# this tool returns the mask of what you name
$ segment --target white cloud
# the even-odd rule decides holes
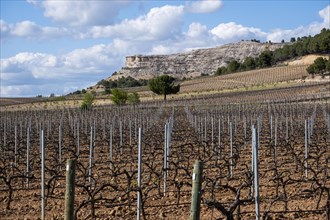
[[[325,8],[319,11],[319,14],[321,18],[323,18],[325,26],[326,24],[329,29],[330,25],[330,5]]]
[[[31,77],[35,79],[45,79],[52,78],[52,72],[48,70],[54,69],[58,64],[57,57],[48,54],[38,53],[30,53],[24,52],[26,53],[20,53],[13,57],[1,60],[1,79],[7,80],[12,78],[13,75],[18,74],[27,74]]]
[[[149,53],[150,55],[155,54],[161,55],[164,54],[169,54],[173,53],[178,52],[178,48],[174,47],[173,43],[172,45],[170,44],[171,45],[165,44],[157,44],[159,45],[154,45],[151,49],[150,53]]]
[[[234,22],[222,23],[210,28],[203,24],[195,22],[191,23],[187,30],[182,30],[184,17],[190,6],[190,11],[199,4],[199,12],[210,12],[222,6],[220,1],[201,1],[188,3],[184,6],[167,6],[153,8],[147,13],[134,19],[126,19],[117,24],[108,24],[114,19],[115,15],[103,16],[109,20],[98,20],[98,14],[93,17],[88,17],[95,8],[89,10],[85,13],[79,15],[78,11],[89,5],[91,1],[74,1],[78,8],[71,8],[75,5],[70,1],[48,1],[44,3],[49,17],[60,22],[66,22],[70,25],[77,25],[71,28],[43,27],[31,21],[23,21],[13,24],[8,24],[0,19],[1,31],[1,40],[11,37],[38,39],[54,39],[60,37],[68,37],[84,39],[89,38],[108,38],[99,42],[111,42],[96,45],[81,49],[77,49],[64,54],[57,55],[42,53],[20,53],[9,58],[1,59],[1,87],[0,96],[14,96],[42,94],[46,95],[52,93],[61,94],[89,86],[101,79],[109,76],[112,72],[117,71],[123,66],[125,56],[135,54],[166,54],[189,50],[195,48],[218,46],[225,43],[256,38],[262,41],[271,40],[276,43],[283,39],[287,41],[292,37],[318,34],[323,27],[329,28],[330,5],[318,12],[322,21],[288,30],[275,29],[270,32],[265,32],[255,27],[247,27]],[[115,6],[120,8],[120,3],[112,2]],[[107,4],[104,1],[100,1],[97,5]],[[64,8],[59,8],[58,4],[64,4]],[[96,25],[88,27],[82,27],[85,25]],[[91,18],[90,22],[86,20],[87,18]],[[216,3],[221,4],[216,7]],[[107,24],[102,26],[103,22]]]
[[[78,49],[71,52],[63,56],[64,64],[65,67],[72,70],[77,70],[81,73],[85,73],[89,74],[90,72],[99,73],[103,73],[106,68],[117,65],[117,59],[114,59],[112,52],[114,46],[110,45],[99,44],[101,45],[95,45],[89,48],[83,49]]]
[[[45,94],[45,90],[49,93],[53,92],[57,94],[63,94],[65,90],[70,92],[77,88],[81,89],[94,83],[110,75],[112,70],[117,70],[122,66],[123,62],[124,54],[119,54],[116,51],[116,45],[108,44],[109,45],[101,44],[87,48],[74,50],[68,53],[56,56],[51,54],[39,53],[20,53],[12,57],[1,59],[1,73],[0,77],[1,83],[1,96],[28,96],[31,92]]]
[[[199,23],[194,22],[189,25],[188,30],[180,35],[176,38],[159,42],[154,42],[153,46],[149,53],[150,54],[167,54],[179,52],[188,51],[193,49],[207,47],[217,46],[222,43],[213,39],[211,35],[207,26],[203,25]]]
[[[51,18],[56,22],[67,24],[71,26],[99,25],[104,25],[113,23],[121,8],[127,5],[131,1],[93,1],[89,0],[79,1],[59,1],[47,0],[42,3],[45,10],[44,15],[47,17]]]
[[[5,21],[1,19],[0,21],[1,33],[3,33],[8,32],[10,28],[9,27],[9,26]]]
[[[36,96],[33,94],[35,94],[32,86],[30,85],[22,85],[16,86],[18,85],[9,86],[5,86],[1,85],[0,90],[0,97],[20,97]]]
[[[274,42],[280,42],[283,38],[285,41],[289,41],[291,37],[301,37],[310,35],[312,36],[319,33],[321,29],[326,28],[330,28],[330,5],[319,11],[319,16],[324,20],[321,22],[315,22],[307,26],[301,26],[294,29],[282,30],[284,29],[275,29],[271,31],[271,32],[267,34],[267,40],[270,40]]]
[[[5,39],[9,37],[19,37],[33,39],[49,39],[73,35],[73,32],[70,32],[69,30],[65,28],[51,27],[45,26],[47,27],[42,27],[31,21],[27,20],[19,22],[15,24],[8,24],[4,21],[0,19],[1,29],[1,36],[4,40]]]
[[[264,38],[266,37],[266,33],[261,31],[260,29],[251,27],[246,27],[241,25],[234,22],[230,22],[228,23],[224,23],[220,24],[211,30],[210,29],[210,33],[218,40],[220,40],[223,42],[235,41],[243,39]]]
[[[34,22],[28,21],[22,21],[24,22],[17,23],[13,29],[11,30],[11,34],[15,36],[23,37],[26,36],[31,36],[39,34],[39,33],[41,30]]]
[[[1,37],[0,41],[2,42],[5,39],[10,35],[10,27],[5,21],[1,19],[0,22],[0,29]]]
[[[127,19],[118,24],[114,25],[106,26],[94,26],[90,31],[89,35],[95,38],[104,37],[119,37],[123,39],[142,40],[159,40],[173,37],[181,33],[181,27],[183,23],[184,10],[184,6],[167,6],[153,8],[145,15],[139,17],[135,19],[129,20]]]
[[[189,28],[186,34],[187,37],[194,38],[204,38],[208,35],[208,31],[207,26],[203,25],[199,23],[194,23],[196,22],[189,24]]]
[[[221,8],[222,4],[223,3],[219,0],[202,0],[198,1],[192,1],[187,3],[185,7],[185,10],[192,13],[208,13],[213,12]]]

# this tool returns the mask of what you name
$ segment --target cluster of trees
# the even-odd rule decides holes
[[[111,94],[113,88],[123,88],[136,87],[145,86],[148,84],[148,80],[141,79],[137,80],[132,77],[128,76],[129,77],[123,77],[119,78],[116,80],[111,80],[109,81],[104,79],[98,82],[97,85],[101,85],[104,86],[105,89],[104,94]],[[80,90],[78,90],[74,92],[67,94],[70,95],[78,95],[85,94],[88,92],[84,89]]]
[[[139,104],[140,102],[140,98],[138,94],[136,92],[129,94],[126,91],[116,88],[112,90],[112,96],[109,98],[117,105],[123,105],[127,103],[127,102],[131,104]]]
[[[154,79],[149,80],[148,86],[151,91],[159,95],[163,95],[164,97],[165,102],[166,100],[166,96],[169,94],[175,94],[179,92],[180,88],[180,84],[175,84],[176,79],[174,77],[167,75],[161,75],[161,76],[153,78]],[[123,90],[118,88],[114,88],[111,90],[111,94],[110,98],[113,103],[117,105],[124,105],[127,103],[134,104],[134,105],[140,103],[140,99],[139,94],[135,92],[130,94]],[[95,99],[95,96],[91,93],[85,93],[81,108],[87,110],[92,108],[93,103]]]
[[[307,67],[307,69],[306,69],[308,73],[313,75],[316,74],[323,74],[327,72],[330,72],[330,58],[328,59],[321,57],[317,57],[319,58],[315,59],[314,63]]]
[[[88,92],[84,89],[80,90],[78,90],[74,92],[67,94],[70,95],[78,95],[85,94]]]
[[[146,86],[148,82],[148,80],[141,79],[137,80],[130,76],[126,77],[121,77],[116,80],[102,80],[97,83],[97,85],[101,85],[105,87],[105,89],[110,91],[111,89],[116,88],[122,88],[135,87]]]
[[[284,45],[282,48],[277,49],[274,51],[264,50],[259,56],[255,58],[251,57],[246,58],[243,63],[233,60],[225,67],[221,67],[216,70],[215,75],[219,75],[237,72],[240,71],[252,70],[258,68],[264,68],[273,66],[280,62],[300,56],[317,53],[320,54],[330,54],[330,29],[323,28],[321,32],[313,37],[310,36],[306,37],[291,38],[291,44]]]
[[[130,94],[123,90],[121,89],[116,88],[112,89],[112,95],[110,96],[110,100],[113,101],[114,104],[119,105],[123,105],[127,103],[127,102],[131,104],[136,104],[140,103],[140,99],[139,95],[135,92]],[[93,104],[95,100],[95,96],[91,93],[85,93],[83,100],[83,101],[80,107],[84,110],[87,110],[91,109]]]
[[[291,38],[291,42],[293,42],[293,43],[289,45],[285,45],[284,47],[278,49],[273,52],[272,61],[274,63],[275,63],[293,58],[298,56],[302,56],[310,54],[318,53],[321,54],[325,54],[330,52],[330,29],[327,29],[323,28],[320,33],[316,35],[313,37],[310,36],[306,37]]]
[[[273,65],[272,58],[272,51],[267,50],[263,52],[257,58],[249,57],[246,58],[243,63],[239,63],[238,61],[234,60],[230,61],[227,66],[228,67],[221,67],[216,70],[215,75],[220,75],[238,72],[241,71],[246,71],[261,68],[271,67]]]

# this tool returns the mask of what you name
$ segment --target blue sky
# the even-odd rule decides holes
[[[242,40],[257,39],[265,41],[279,42],[283,39],[287,41],[292,37],[312,35],[319,33],[322,28],[330,28],[330,6],[328,0],[282,1],[235,1],[207,0],[185,1],[153,1],[143,0],[139,1],[123,0],[119,1],[109,0],[82,1],[66,0],[0,0],[1,6],[1,58],[0,97],[34,96],[39,95],[48,96],[52,93],[59,95],[86,88],[107,77],[124,66],[125,56],[137,54],[167,54],[190,50],[196,48],[213,47]]]

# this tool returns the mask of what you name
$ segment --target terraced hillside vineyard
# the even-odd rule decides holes
[[[301,79],[308,76],[306,69],[308,65],[301,65],[297,66],[289,66],[277,67],[265,69],[261,69],[231,74],[213,77],[204,77],[197,79],[190,80],[183,82],[181,88],[181,92],[192,92],[210,90],[208,91],[217,90],[236,89],[241,88],[245,88],[258,85],[269,84],[289,81],[294,80]]]

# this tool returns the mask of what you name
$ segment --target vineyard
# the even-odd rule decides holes
[[[197,79],[189,80],[182,83],[181,90],[182,93],[187,92],[192,92],[210,90],[223,90],[243,88],[247,88],[253,86],[283,82],[300,79],[307,76],[308,74],[306,70],[307,66],[305,65],[298,66],[289,66],[277,67],[265,69],[261,69],[242,72],[233,74],[229,74],[220,76],[212,77],[204,77]]]
[[[34,103],[40,102],[43,101],[42,99],[38,98],[4,98],[0,97],[0,107],[9,105],[13,105],[29,103],[29,104]]]
[[[76,159],[75,194],[75,219],[136,219],[139,194],[141,199],[139,212],[142,219],[187,219],[190,211],[192,184],[192,173],[194,162],[199,159],[203,164],[203,178],[201,196],[201,219],[253,219],[256,215],[256,199],[259,203],[261,219],[330,219],[330,180],[329,176],[330,162],[330,106],[324,94],[312,99],[296,99],[295,93],[291,93],[291,100],[287,96],[289,91],[282,91],[286,96],[276,98],[283,101],[277,102],[274,95],[282,92],[277,90],[268,96],[275,101],[261,102],[263,93],[259,92],[244,96],[238,94],[226,97],[221,96],[164,103],[155,102],[139,106],[101,107],[88,111],[76,109],[15,111],[1,111],[0,126],[0,211],[1,219],[37,219],[44,213],[46,219],[64,219],[64,205],[66,162],[70,157]],[[258,169],[252,167],[252,126],[257,134],[255,141],[258,147],[257,159]],[[142,139],[141,186],[138,181],[138,138]],[[259,188],[254,187],[254,170],[258,170]],[[321,90],[319,86],[302,87],[306,91]],[[259,193],[258,200],[253,194],[258,188]],[[143,136],[139,136],[139,127]]]

